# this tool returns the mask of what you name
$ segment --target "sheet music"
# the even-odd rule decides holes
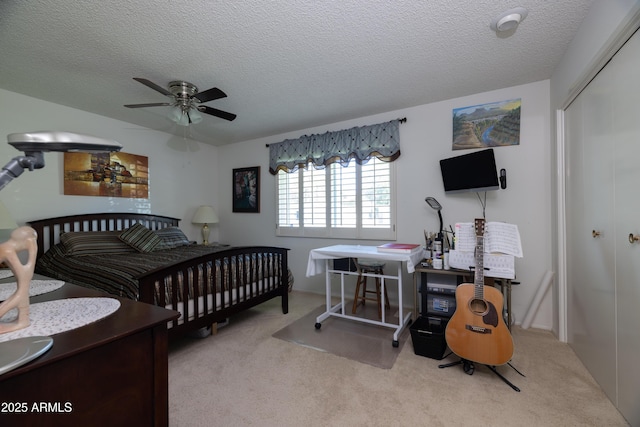
[[[486,249],[490,252],[498,252],[515,256],[521,258],[523,255],[519,231],[517,225],[500,222],[488,222],[486,228],[487,232],[484,241]]]
[[[514,256],[521,258],[523,254],[520,236],[517,225],[501,222],[487,222],[485,226],[484,238],[483,240],[485,253],[501,253]],[[474,252],[476,243],[476,239],[474,223],[456,223],[455,228],[455,249],[464,252]]]
[[[510,255],[498,254],[489,254],[485,253],[484,258],[484,276],[489,277],[511,279],[515,279],[515,266],[514,257]],[[449,263],[452,268],[463,270],[468,270],[475,266],[475,260],[473,252],[464,252],[456,250],[451,250],[449,256]]]
[[[473,223],[455,223],[455,237],[454,244],[457,251],[465,252],[469,252],[473,253],[475,250],[476,242],[476,238]]]

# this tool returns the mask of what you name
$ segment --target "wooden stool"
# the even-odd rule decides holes
[[[381,278],[375,277],[376,290],[367,290],[367,276],[362,273],[377,274],[384,275],[383,268],[385,264],[375,260],[359,259],[353,259],[358,273],[358,275],[352,310],[352,314],[356,314],[357,308],[361,301],[363,306],[367,300],[377,301],[378,309],[378,317],[382,319],[381,286]],[[385,307],[390,308],[389,298],[386,285],[385,288]],[[375,297],[367,297],[368,292],[370,294],[375,294]],[[360,295],[360,289],[362,285],[362,295]]]

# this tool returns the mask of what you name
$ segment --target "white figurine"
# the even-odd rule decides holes
[[[13,231],[9,240],[0,245],[0,262],[5,262],[9,267],[13,273],[17,281],[17,289],[10,297],[0,304],[0,318],[14,308],[18,308],[18,316],[15,321],[8,323],[0,322],[0,333],[5,333],[25,328],[30,325],[29,312],[29,288],[34,272],[37,253],[37,233],[33,228],[26,226],[22,226]],[[18,252],[28,250],[28,261],[23,265],[18,256]]]

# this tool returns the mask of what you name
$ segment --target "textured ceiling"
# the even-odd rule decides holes
[[[228,97],[204,104],[239,115],[232,123],[206,114],[202,123],[189,127],[191,138],[216,146],[365,116],[550,78],[593,0],[440,0],[436,1],[344,0],[235,1],[227,0],[121,0],[99,1],[57,0],[0,1],[0,88],[181,136],[184,129],[166,119],[166,107],[127,109],[122,104],[165,102],[169,99],[132,79],[142,76],[164,87],[170,80],[187,80],[203,90],[218,86]],[[530,12],[516,31],[500,37],[488,27],[494,16],[519,5]]]

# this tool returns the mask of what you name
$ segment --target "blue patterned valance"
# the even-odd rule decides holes
[[[399,123],[405,119],[399,119],[390,122],[315,135],[305,135],[297,139],[290,139],[274,144],[269,144],[270,156],[270,173],[274,175],[279,171],[292,172],[301,167],[305,167],[309,161],[317,168],[322,168],[332,163],[347,163],[354,158],[359,164],[373,157],[386,161],[394,161],[400,156],[399,135]]]

